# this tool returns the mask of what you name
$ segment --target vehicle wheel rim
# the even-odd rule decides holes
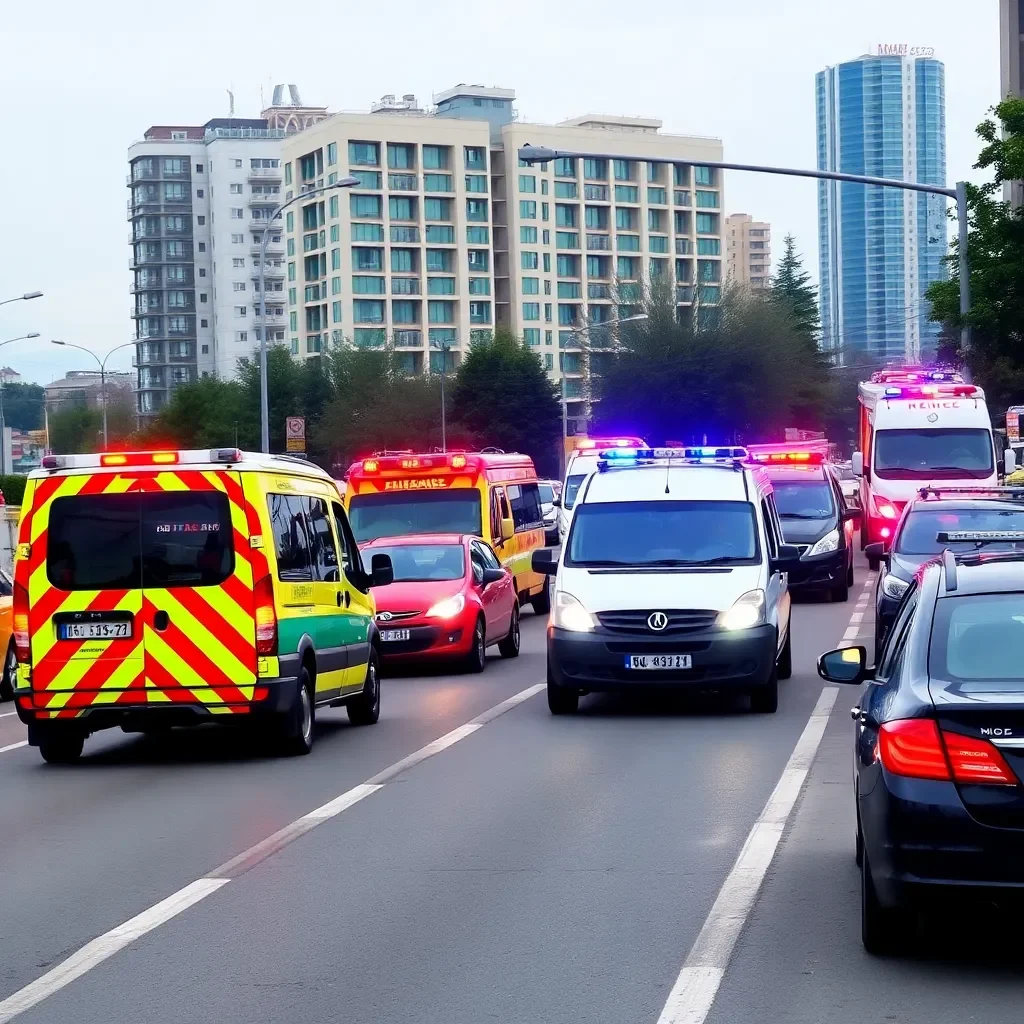
[[[380,687],[375,663],[371,660],[369,667],[370,679],[371,707],[374,712],[378,708],[380,700]]]
[[[482,629],[478,624],[476,631],[475,638],[477,657],[482,664],[485,659],[485,653],[484,634]]]
[[[517,651],[520,645],[520,621],[518,612],[514,612],[513,630],[514,646]]]
[[[301,732],[303,740],[308,743],[311,735],[312,727],[312,716],[310,699],[308,690],[304,685],[301,689],[300,702],[301,706],[300,710],[301,714]]]
[[[8,679],[13,686],[16,681],[17,667],[17,657],[15,651],[10,651],[7,656],[6,671]]]

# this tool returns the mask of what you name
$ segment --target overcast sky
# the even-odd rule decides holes
[[[92,361],[48,344],[54,337],[104,352],[132,338],[125,150],[153,123],[199,123],[228,113],[226,89],[234,88],[237,116],[257,117],[275,82],[296,83],[305,102],[361,112],[384,93],[415,93],[422,102],[458,81],[512,87],[521,119],[550,123],[588,112],[661,117],[664,131],[720,137],[729,160],[814,167],[815,156],[814,73],[826,66],[871,51],[879,41],[933,46],[946,67],[947,183],[969,176],[979,146],[973,130],[999,94],[998,0],[641,0],[506,0],[502,3],[404,0],[359,4],[346,0],[176,2],[172,4],[56,1],[7,5],[1,35],[0,87],[8,105],[0,154],[0,192],[7,201],[0,236],[0,299],[40,288],[45,298],[0,306],[0,340],[38,330],[41,339],[12,343],[0,356],[28,379],[45,383]],[[784,234],[792,231],[815,278],[817,255],[815,183],[732,172],[725,181],[725,212],[744,211],[771,222],[777,252]],[[110,367],[130,368],[131,348],[111,357]]]

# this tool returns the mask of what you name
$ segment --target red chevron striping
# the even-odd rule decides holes
[[[34,635],[48,624],[52,616],[68,596],[68,592],[61,591],[51,587],[30,611],[30,635]],[[39,663],[39,667],[57,665],[59,670],[77,652],[86,641],[65,641],[56,642]],[[97,592],[86,607],[87,611],[110,610],[126,596],[129,591],[123,590]],[[141,641],[141,637],[136,626],[136,637],[112,641],[113,654],[108,650],[107,655],[116,661],[116,655],[124,656],[123,647]],[[108,606],[101,609],[100,605]]]
[[[168,670],[151,654],[147,653],[145,661],[145,676],[153,683],[158,691],[169,698],[171,702],[193,704],[202,703],[199,697],[190,689],[184,686],[170,674]]]
[[[256,659],[254,642],[248,640],[239,633],[234,626],[203,598],[201,589],[184,588],[173,593],[179,603],[210,631],[219,643],[233,655],[244,666],[255,673]]]
[[[253,615],[253,591],[236,575],[232,575],[221,585],[221,589],[226,593],[228,597],[238,605],[246,615]]]

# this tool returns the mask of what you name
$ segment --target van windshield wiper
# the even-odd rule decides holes
[[[779,514],[780,518],[785,519],[812,520],[823,519],[828,517],[830,513],[816,514],[815,515],[789,512],[780,512]]]

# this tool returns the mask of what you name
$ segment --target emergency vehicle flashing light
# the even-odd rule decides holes
[[[911,386],[886,386],[884,393],[885,398],[899,398],[903,399],[949,397],[974,397],[978,390],[974,385],[960,384],[935,384],[931,385],[923,384]]]
[[[682,464],[701,464],[734,465],[748,459],[748,453],[745,448],[738,446],[701,446],[697,447],[663,448],[618,448],[602,451],[599,455],[598,470],[603,471],[613,466],[620,467],[631,465],[650,464],[657,462],[671,462],[675,460]]]
[[[577,441],[575,446],[577,451],[584,451],[604,448],[643,449],[644,443],[641,439],[634,437],[621,437],[619,438],[582,438]]]
[[[807,451],[782,451],[778,452],[753,452],[749,455],[752,461],[763,464],[778,465],[822,465],[825,460],[823,452]]]

